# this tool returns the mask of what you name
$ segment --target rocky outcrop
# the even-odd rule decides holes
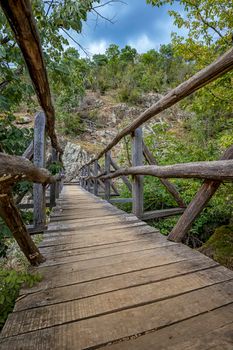
[[[77,181],[77,177],[78,169],[89,160],[89,156],[86,151],[82,149],[80,145],[69,142],[67,142],[67,143],[64,150],[63,158],[63,162],[65,169],[65,181],[69,182],[72,181]]]

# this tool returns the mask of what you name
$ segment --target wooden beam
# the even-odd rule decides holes
[[[188,232],[191,227],[193,223],[208,203],[209,201],[221,185],[221,181],[206,180],[204,182],[194,198],[187,207],[184,213],[178,221],[176,225],[172,230],[168,237],[169,240],[177,242],[181,242],[182,240]],[[233,158],[233,146],[230,146],[224,153],[221,158],[222,159],[228,160]]]
[[[132,179],[132,194],[133,202],[132,211],[139,219],[143,214],[143,177],[139,174],[135,174]],[[140,127],[133,132],[132,137],[132,165],[135,167],[139,166],[140,167],[143,163],[142,137],[142,127]]]
[[[20,248],[30,263],[32,265],[36,266],[45,261],[45,259],[36,246],[34,242],[27,231],[26,227],[14,202],[12,196],[10,192],[6,193],[3,188],[0,192],[0,214],[12,233]]]
[[[45,147],[46,143],[45,126],[46,122],[44,113],[40,112],[35,118],[34,129],[34,165],[39,168],[44,168],[45,164]],[[45,226],[46,220],[46,201],[45,194],[46,188],[41,184],[33,184],[33,200],[34,204],[33,219],[34,225],[35,227],[40,226]]]
[[[14,33],[17,42],[21,50],[37,95],[40,104],[46,115],[46,128],[53,147],[62,155],[63,152],[58,143],[58,140],[55,131],[55,112],[51,97],[50,89],[45,65],[39,36],[35,20],[32,11],[30,0],[0,0],[0,4]]]
[[[159,178],[160,182],[165,186],[167,190],[172,196],[180,207],[186,207],[186,205],[180,195],[176,188],[171,182],[166,179]],[[158,165],[158,163],[153,155],[150,151],[148,147],[146,146],[144,142],[143,143],[143,153],[145,158],[150,165]]]
[[[100,159],[105,153],[113,148],[122,138],[131,133],[144,123],[161,112],[167,109],[204,86],[215,80],[219,77],[232,70],[233,68],[233,48],[232,48],[221,56],[214,62],[209,65],[181,84],[177,87],[173,89],[169,92],[156,103],[146,110],[128,126],[124,128],[121,132],[117,134],[109,144],[93,159],[89,163],[89,164],[96,160]]]
[[[221,181],[233,181],[233,160],[220,160],[218,161],[208,161],[188,163],[184,163],[172,165],[164,166],[140,166],[120,169],[107,175],[99,175],[99,178],[103,179],[103,180],[116,178],[125,175],[149,175],[161,178],[188,178],[205,179]]]
[[[152,211],[144,212],[142,216],[142,220],[149,220],[163,218],[167,217],[181,214],[184,212],[185,208],[173,208],[169,209],[165,209]]]

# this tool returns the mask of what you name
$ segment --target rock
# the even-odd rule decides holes
[[[77,179],[77,173],[79,168],[89,160],[89,157],[86,151],[82,149],[80,145],[69,142],[68,141],[65,147],[63,157],[63,161],[65,169],[65,181],[69,182],[72,181],[76,181]]]
[[[28,115],[24,116],[21,116],[18,120],[17,118],[16,124],[28,124],[30,123],[32,118]]]

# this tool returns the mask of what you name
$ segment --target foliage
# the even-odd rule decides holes
[[[7,152],[5,153],[11,154],[22,155],[22,154],[27,147],[30,142],[32,138],[32,129],[24,128],[18,128],[14,123],[16,119],[12,114],[8,114],[4,116],[0,116],[0,148],[1,150]]]
[[[28,287],[32,287],[35,283],[41,281],[41,277],[38,273],[33,275],[25,272],[22,272],[11,269],[0,268],[0,278],[1,282],[0,291],[0,329],[2,328],[6,319],[8,315],[13,309],[15,301],[18,296],[20,288],[24,284],[28,286]]]

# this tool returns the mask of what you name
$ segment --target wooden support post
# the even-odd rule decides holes
[[[58,187],[58,183],[54,183],[50,185],[50,207],[52,208],[56,206],[56,197],[57,199],[56,192],[56,188]],[[52,148],[52,162],[56,162],[58,159],[58,155],[56,149]]]
[[[132,187],[132,192],[133,202],[132,211],[138,218],[142,217],[143,213],[143,176],[139,175],[135,175],[137,176],[133,176]],[[132,133],[132,166],[139,166],[143,165],[143,158],[142,137],[142,127],[141,127],[137,129]]]
[[[180,207],[185,208],[186,206],[184,202],[176,188],[169,180],[160,178],[159,179],[164,186],[165,186],[167,190],[173,197],[177,203]],[[145,158],[150,165],[158,165],[158,163],[153,155],[150,151],[148,147],[146,146],[144,142],[143,143],[143,153]]]
[[[200,214],[209,201],[218,189],[221,184],[221,181],[205,180],[203,184],[199,190],[194,198],[188,206],[183,214],[178,221],[176,225],[172,230],[168,237],[169,240],[176,242],[181,242],[182,240],[188,232],[191,227],[193,223]],[[228,160],[233,158],[233,146],[230,146],[224,153],[221,158],[221,160]]]
[[[84,189],[87,190],[87,181],[88,180],[84,179]],[[85,165],[83,169],[84,171],[84,175],[86,178],[87,174],[87,170]]]
[[[41,263],[45,261],[45,259],[36,246],[34,242],[27,231],[26,227],[16,206],[13,200],[11,193],[2,193],[0,196],[1,197],[0,204],[0,214],[4,221],[11,231],[18,244],[20,248],[27,258],[31,265],[37,266]]]
[[[87,181],[87,191],[90,192],[91,192],[91,180],[89,179]],[[91,174],[90,169],[90,165],[88,165],[87,168],[87,176],[90,177]]]
[[[94,188],[93,192],[95,196],[98,196],[98,180],[96,179],[94,179]],[[94,163],[94,168],[93,170],[94,176],[98,176],[98,162],[97,159]]]
[[[111,185],[110,180],[105,180],[105,199],[109,201],[110,199]],[[105,171],[107,174],[110,173],[110,151],[108,151],[105,155]]]
[[[35,119],[34,130],[34,165],[40,168],[44,168],[45,162],[45,149],[46,143],[45,128],[46,120],[45,115],[42,111],[36,115]],[[33,189],[34,211],[34,226],[37,227],[41,226],[45,226],[46,220],[46,208],[45,187],[41,184],[33,184]]]

